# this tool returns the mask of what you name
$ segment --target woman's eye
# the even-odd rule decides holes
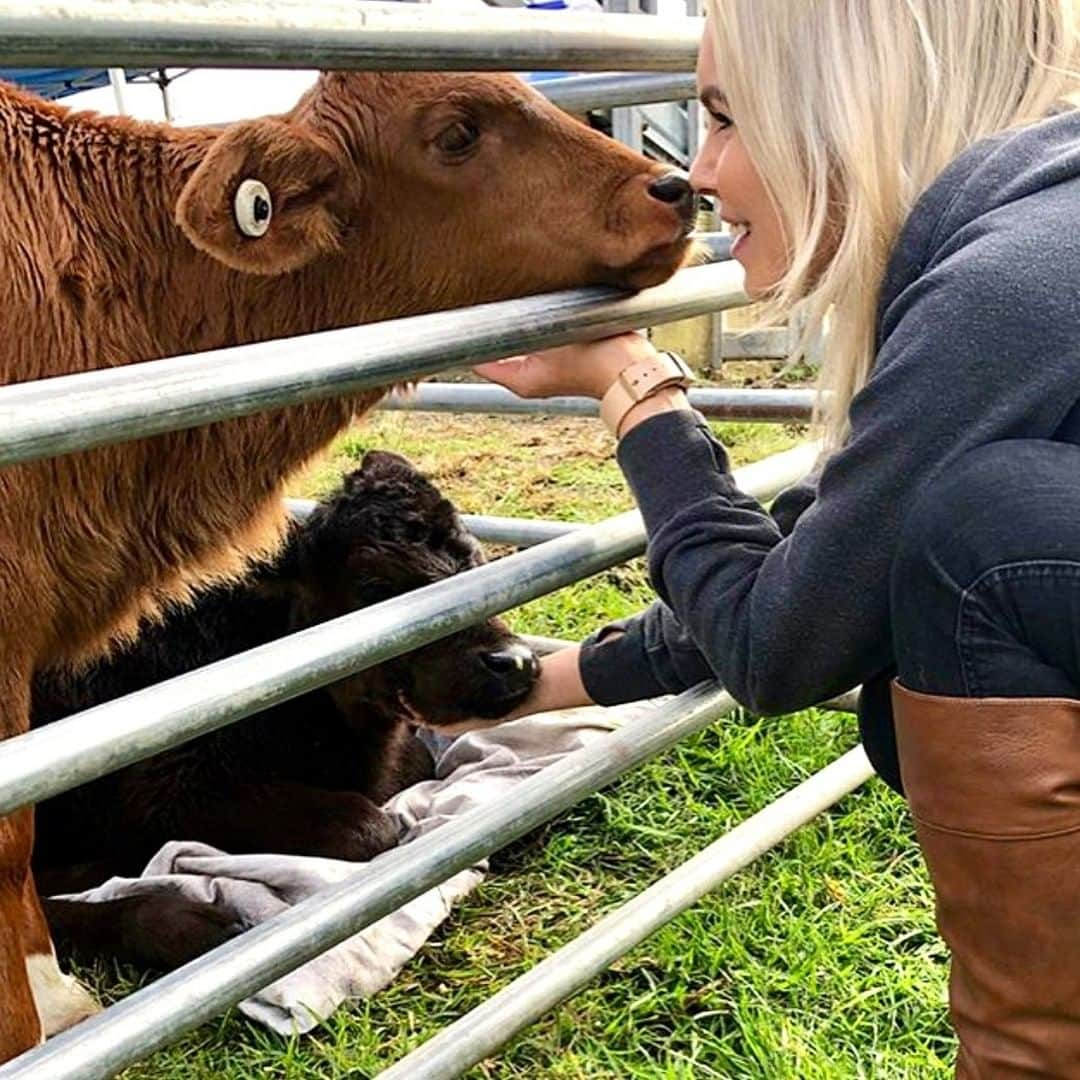
[[[713,123],[718,129],[723,130],[732,126],[733,122],[729,116],[723,113],[709,109],[709,115]]]
[[[476,125],[468,121],[458,121],[442,131],[436,138],[435,142],[440,151],[450,156],[458,156],[462,155],[472,148],[479,138],[480,132]]]

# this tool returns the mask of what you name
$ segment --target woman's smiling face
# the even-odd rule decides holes
[[[731,253],[744,266],[747,293],[752,296],[760,296],[781,279],[789,265],[789,255],[781,222],[773,202],[746,150],[738,129],[730,117],[715,59],[711,30],[707,27],[699,54],[697,76],[700,99],[709,116],[707,134],[691,167],[690,179],[697,192],[716,197],[718,215],[731,225],[736,237]]]

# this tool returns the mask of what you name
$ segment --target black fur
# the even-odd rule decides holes
[[[430,774],[431,761],[409,726],[417,720],[435,727],[474,717],[499,719],[530,691],[537,669],[534,657],[508,671],[491,663],[492,654],[520,644],[498,619],[491,620],[321,690],[317,690],[49,800],[38,807],[34,866],[44,894],[86,888],[112,873],[136,874],[161,844],[171,839],[198,839],[232,852],[273,851],[365,860],[394,843],[393,829],[378,805],[400,789]],[[33,719],[35,727],[318,623],[445,578],[483,562],[482,553],[448,501],[402,457],[372,451],[336,496],[319,506],[306,522],[295,525],[281,559],[241,586],[208,592],[196,605],[146,629],[135,646],[82,673],[42,672],[35,681]]]

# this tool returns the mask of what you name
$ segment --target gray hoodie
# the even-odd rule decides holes
[[[956,159],[919,200],[903,229],[887,269],[880,297],[877,357],[869,380],[850,405],[851,437],[826,463],[814,491],[804,484],[778,497],[771,514],[736,488],[722,447],[697,413],[673,412],[650,418],[624,437],[617,454],[647,525],[649,570],[659,601],[640,615],[602,629],[583,645],[580,671],[590,696],[605,705],[678,690],[715,677],[748,709],[765,715],[794,712],[864,682],[864,729],[888,742],[890,719],[884,681],[893,665],[888,581],[900,523],[924,484],[968,450],[1000,439],[1039,438],[1080,444],[1080,112],[1071,110],[1029,127],[986,139]]]

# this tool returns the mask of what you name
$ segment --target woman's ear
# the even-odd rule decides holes
[[[341,226],[331,206],[339,182],[339,166],[332,153],[303,129],[278,118],[263,118],[230,125],[216,140],[181,192],[176,209],[176,221],[193,244],[232,268],[253,274],[274,275],[297,269],[321,255],[339,249]]]

